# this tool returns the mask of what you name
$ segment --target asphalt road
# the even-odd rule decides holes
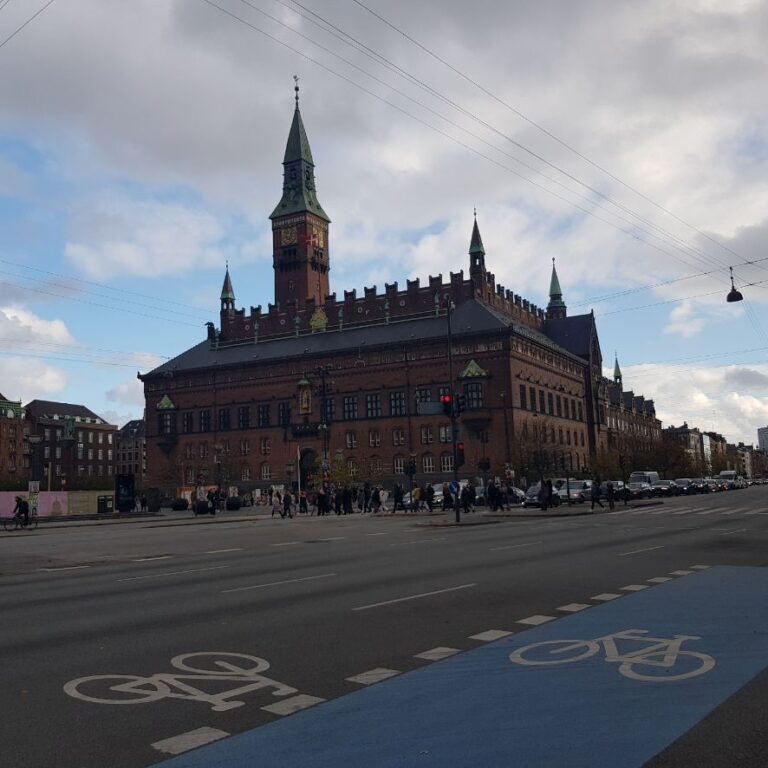
[[[246,740],[226,739],[187,753],[190,745],[252,730],[281,744],[275,765],[442,766],[628,765],[763,768],[768,764],[768,636],[768,596],[762,576],[768,563],[768,486],[668,501],[664,505],[571,517],[505,518],[456,528],[441,517],[363,516],[295,519],[148,521],[96,526],[72,526],[0,535],[0,732],[3,767],[138,768],[165,761],[176,752],[204,765],[263,765]],[[685,647],[709,650],[717,665],[662,684],[646,683],[638,705],[638,683],[594,657],[626,690],[596,675],[570,682],[549,676],[544,691],[533,677],[503,702],[482,699],[492,648],[517,648],[531,639],[555,637],[559,626],[605,631],[651,628],[658,607],[665,631],[702,636]],[[522,723],[528,697],[555,711],[575,699],[555,720],[567,744],[598,742],[613,750],[610,762],[580,762],[576,755],[536,752],[547,739],[526,723],[529,738],[505,741],[509,728],[499,707],[521,706],[515,722]],[[477,722],[498,727],[496,757],[477,762],[459,750],[437,763],[403,736],[392,712],[446,743]],[[644,729],[628,737],[626,724],[600,725],[600,734],[585,734],[583,711],[598,712],[613,694],[641,707]],[[381,731],[362,764],[342,759],[342,746],[358,737],[353,714],[363,708]],[[455,718],[429,716],[460,678],[468,693]],[[300,735],[320,726],[328,742],[323,759]],[[679,722],[661,711],[672,689],[681,694]],[[225,744],[244,750],[240,757],[209,750]],[[711,706],[695,709],[704,692],[714,695]],[[473,749],[481,753],[495,737],[488,733]],[[762,651],[748,645],[758,635]]]

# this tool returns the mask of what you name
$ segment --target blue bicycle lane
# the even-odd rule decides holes
[[[637,768],[681,736],[768,665],[768,568],[713,567],[483,646],[158,764],[165,768],[399,768],[433,766],[441,768],[590,767]],[[681,650],[705,655],[679,657],[671,671],[639,664],[631,668],[635,673],[688,676],[672,680],[637,680],[621,673],[617,662],[607,662],[605,649],[577,661],[531,667],[509,661],[513,651],[537,643],[562,640],[589,640],[628,630],[647,630],[650,638],[669,638],[682,634],[701,638],[682,642]],[[643,643],[624,645],[619,639],[619,651],[638,650]],[[714,658],[714,666],[702,673],[706,657]],[[532,649],[523,656],[536,659],[546,658]]]

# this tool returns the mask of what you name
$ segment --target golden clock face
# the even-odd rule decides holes
[[[318,228],[313,228],[313,234],[316,248],[324,248],[324,234],[323,230]]]
[[[294,227],[285,227],[280,230],[281,241],[281,245],[284,246],[296,244],[298,239],[297,233],[297,229],[294,225]]]

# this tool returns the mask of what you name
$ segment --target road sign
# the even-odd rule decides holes
[[[450,490],[454,494],[458,492],[460,486],[458,481],[454,480],[452,480],[449,485]]]
[[[38,494],[40,490],[40,485],[39,481],[28,481],[28,493],[33,494]]]

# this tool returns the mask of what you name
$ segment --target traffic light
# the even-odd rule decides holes
[[[441,403],[444,416],[451,417],[453,414],[453,399],[450,393],[446,393],[441,396]]]
[[[408,462],[407,469],[407,473],[410,477],[416,474],[416,463],[414,459],[410,459]]]
[[[465,446],[463,442],[458,442],[456,445],[456,464],[457,468],[463,466],[465,462]]]
[[[456,416],[460,415],[462,412],[466,410],[466,396],[462,393],[457,393],[456,398]]]

